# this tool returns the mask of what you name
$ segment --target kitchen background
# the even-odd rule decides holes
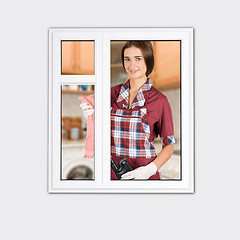
[[[87,128],[87,121],[83,116],[82,110],[79,106],[81,102],[78,97],[84,96],[88,96],[94,93],[94,85],[64,85],[62,88],[62,179],[94,179],[94,159],[87,159],[83,158],[86,140]],[[174,146],[174,153],[170,159],[160,170],[162,179],[181,179],[181,162],[180,105],[180,41],[152,41],[154,51],[155,63],[154,69],[150,77],[154,86],[165,95],[168,99],[172,109],[175,135],[177,142]],[[76,74],[85,75],[94,75],[94,41],[62,41],[62,74],[72,75]],[[126,80],[127,76],[121,64],[121,49],[126,41],[111,41],[111,87],[120,83]],[[157,152],[160,152],[162,147],[159,136],[154,142]]]

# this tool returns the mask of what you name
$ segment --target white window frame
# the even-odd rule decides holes
[[[48,191],[51,193],[155,193],[194,193],[194,100],[193,89],[194,85],[193,80],[193,28],[49,28],[49,125],[48,160]],[[110,144],[110,84],[111,86],[110,46],[111,40],[181,40],[181,143],[182,180],[160,181],[152,181],[148,180],[142,181],[110,181]],[[61,137],[60,133],[61,121],[60,114],[61,84],[95,84],[95,152],[94,156],[95,168],[95,180],[60,180],[60,157],[61,147],[60,143]],[[60,45],[62,40],[95,40],[95,75],[61,75],[61,49]]]

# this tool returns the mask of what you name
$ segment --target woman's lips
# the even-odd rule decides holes
[[[131,74],[135,74],[138,70],[130,70]]]

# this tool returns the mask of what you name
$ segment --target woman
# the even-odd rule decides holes
[[[154,66],[154,58],[152,46],[150,41],[127,41],[122,50],[122,63],[129,79],[122,84],[112,87],[111,92],[111,154],[116,163],[123,157],[126,157],[133,170],[122,175],[122,179],[160,179],[160,177],[158,169],[166,163],[173,153],[173,145],[175,142],[173,128],[172,114],[170,106],[166,97],[152,86],[152,82],[148,77],[152,71]],[[160,134],[163,148],[157,157],[153,141]],[[111,171],[111,179],[118,179],[112,169]]]
[[[121,84],[111,88],[111,155],[117,164],[125,156],[133,170],[122,175],[121,180],[134,179],[160,179],[160,177],[158,169],[166,163],[173,153],[173,144],[175,143],[171,108],[166,97],[152,86],[152,82],[148,77],[152,71],[154,66],[154,58],[152,45],[150,41],[127,41],[122,50],[122,64],[128,76],[128,80]],[[163,146],[163,148],[157,157],[153,140],[160,135]],[[87,115],[92,114],[92,108],[85,105],[80,105]],[[111,168],[111,181],[119,179]]]

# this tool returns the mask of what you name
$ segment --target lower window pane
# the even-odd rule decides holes
[[[61,97],[62,105],[61,117],[62,121],[61,126],[61,144],[62,148],[61,155],[61,180],[94,180],[94,110],[94,85],[62,85]]]

